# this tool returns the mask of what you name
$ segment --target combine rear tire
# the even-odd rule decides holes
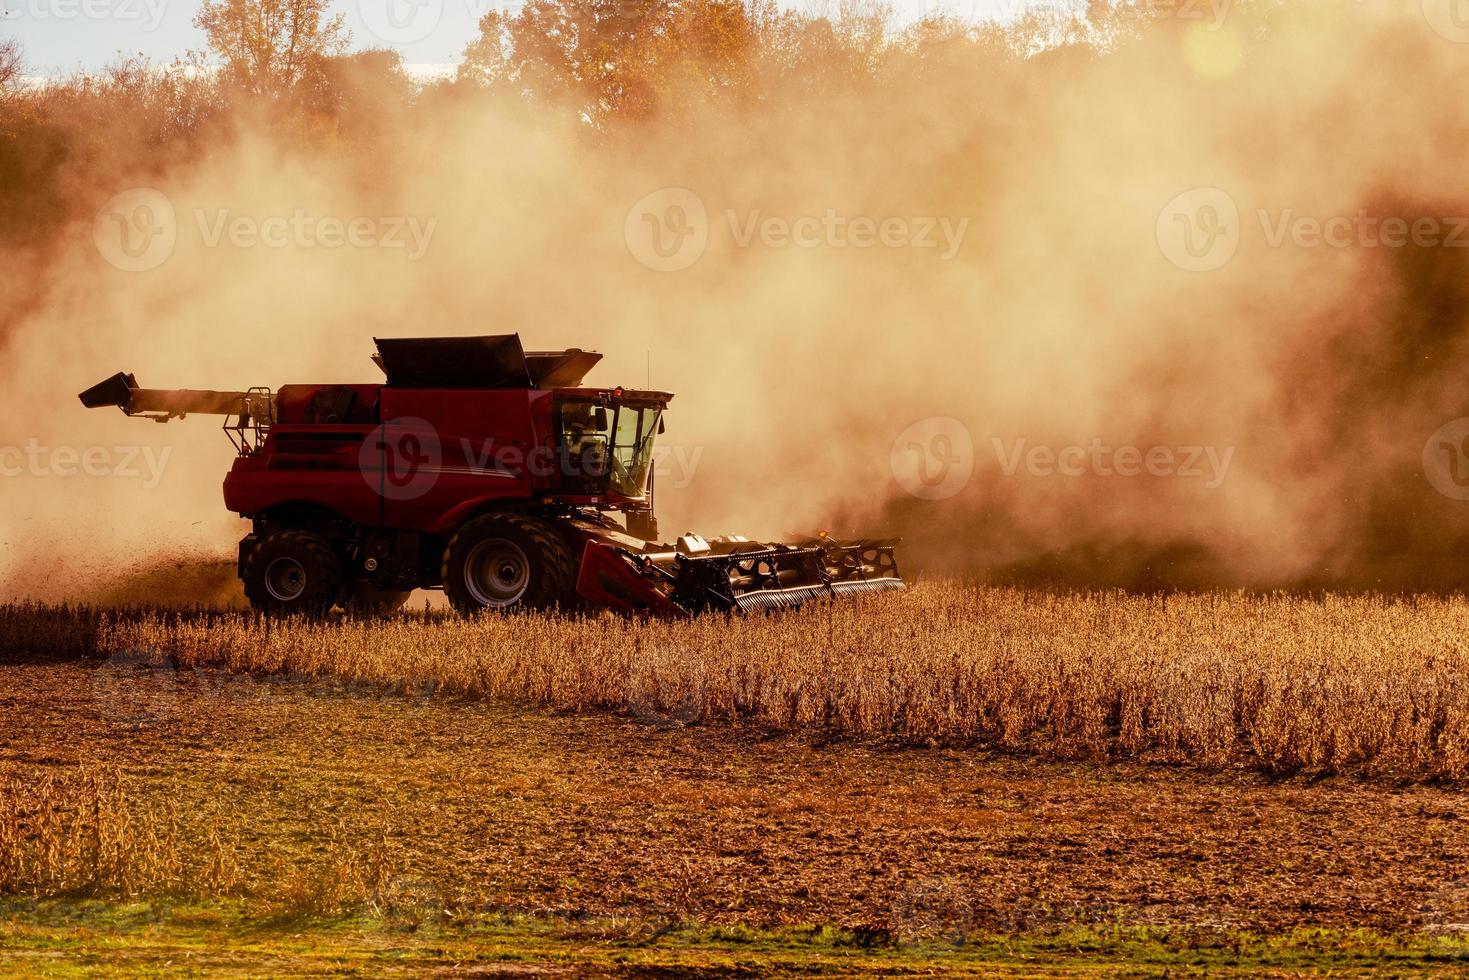
[[[473,519],[458,530],[447,544],[441,571],[445,592],[453,608],[462,615],[472,615],[487,610],[506,612],[524,609],[541,610],[573,606],[576,566],[566,542],[554,526],[545,521],[520,515],[496,514]]]
[[[325,615],[334,605],[342,587],[342,571],[340,561],[323,539],[311,533],[287,530],[270,533],[260,539],[246,557],[242,572],[245,593],[253,608],[266,614],[277,615],[301,614],[316,617]]]

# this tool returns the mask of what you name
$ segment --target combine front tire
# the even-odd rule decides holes
[[[454,609],[465,616],[488,610],[504,612],[523,609],[545,610],[573,605],[576,573],[575,563],[565,540],[550,523],[533,518],[509,514],[494,514],[472,520],[459,529],[447,544],[441,571],[445,592]]]
[[[315,617],[325,615],[335,603],[342,587],[341,562],[322,538],[303,531],[276,531],[261,538],[247,555],[242,567],[242,578],[246,595],[252,607],[261,612],[274,615],[302,614]]]

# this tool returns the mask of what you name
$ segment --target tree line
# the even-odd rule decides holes
[[[12,40],[0,39],[0,243],[35,241],[68,217],[77,183],[66,176],[107,170],[158,171],[206,151],[216,135],[245,118],[280,129],[294,142],[371,143],[388,120],[487,99],[521,111],[565,113],[594,138],[708,105],[767,112],[826,98],[861,98],[902,80],[982,65],[1002,80],[1040,57],[1097,55],[1156,29],[1186,29],[1198,0],[1087,0],[1083,9],[1039,8],[1010,23],[962,21],[941,11],[901,28],[875,0],[834,0],[829,12],[781,10],[774,0],[529,0],[517,12],[488,12],[454,76],[422,84],[409,77],[398,53],[380,48],[355,49],[341,16],[329,13],[329,0],[206,0],[195,19],[209,46],[166,65],[127,56],[101,70],[27,85],[23,50]],[[1272,7],[1281,0],[1241,0],[1252,8]]]

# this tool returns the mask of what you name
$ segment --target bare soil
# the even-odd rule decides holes
[[[872,930],[1033,930],[1089,923],[1277,931],[1305,926],[1448,929],[1469,921],[1469,804],[1462,793],[1424,786],[1397,788],[1345,779],[1306,783],[1269,783],[1257,774],[1019,759],[982,751],[900,748],[722,727],[666,726],[606,715],[561,716],[440,697],[411,698],[312,682],[197,671],[140,672],[93,661],[11,660],[0,665],[0,771],[25,773],[88,764],[116,765],[145,797],[173,801],[191,827],[214,823],[237,840],[246,874],[264,874],[272,854],[318,861],[341,839],[385,833],[406,858],[412,886],[488,909],[771,925],[830,924]]]

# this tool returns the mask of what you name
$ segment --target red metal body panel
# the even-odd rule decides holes
[[[522,390],[383,389],[381,403],[380,455],[375,462],[399,481],[399,489],[384,488],[384,526],[445,534],[473,514],[508,500],[528,500],[534,496],[533,452],[544,441],[546,455],[552,450],[549,428],[538,432],[533,418],[538,402],[546,402],[544,417],[550,425],[550,392]],[[415,462],[411,457],[415,437],[420,458]]]
[[[355,523],[368,527],[382,526],[383,498],[364,475],[359,462],[360,451],[373,426],[300,426],[280,425],[273,427],[260,454],[237,458],[223,484],[226,507],[249,518],[281,505],[312,505],[336,512]]]
[[[560,486],[551,401],[558,392],[520,389],[401,389],[380,385],[290,385],[282,388],[277,397],[277,418],[258,454],[238,458],[224,482],[225,502],[231,510],[251,518],[283,505],[308,505],[328,509],[361,526],[446,534],[475,514],[511,502],[552,496]],[[340,411],[354,424],[324,424],[318,419]],[[600,497],[582,497],[562,503],[595,506],[607,502]],[[578,389],[577,394],[611,394],[607,389]]]
[[[276,421],[259,453],[238,458],[225,480],[225,505],[250,518],[280,505],[305,504],[327,508],[362,526],[445,534],[477,512],[504,502],[528,500],[557,486],[550,392],[521,389],[465,389],[391,388],[384,385],[287,385],[276,398]],[[313,420],[341,396],[351,402],[358,425],[323,425]]]
[[[674,602],[647,577],[637,574],[624,550],[615,545],[589,538],[585,545],[576,588],[581,596],[600,606],[624,612],[666,618],[684,618],[690,614]]]

